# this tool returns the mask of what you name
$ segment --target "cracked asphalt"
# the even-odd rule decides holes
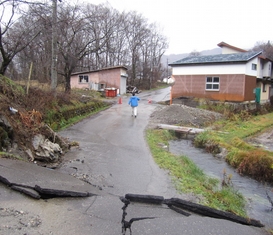
[[[126,206],[126,214],[123,209],[125,204],[119,199],[126,194],[132,194],[155,195],[167,198],[175,197],[183,199],[190,199],[189,195],[179,195],[176,191],[167,172],[159,168],[154,162],[144,138],[144,131],[148,124],[150,115],[158,104],[156,102],[169,99],[169,88],[156,91],[139,93],[140,101],[137,118],[131,117],[131,109],[128,102],[129,97],[122,97],[122,104],[116,104],[110,108],[82,121],[59,133],[70,140],[79,142],[79,147],[66,154],[66,160],[58,171],[72,175],[98,188],[100,195],[81,198],[62,197],[58,198],[36,200],[12,190],[4,185],[0,185],[0,234],[27,235],[47,234],[62,235],[88,234],[99,235],[116,235],[131,234],[135,235],[156,234],[166,234],[171,235],[178,234],[197,235],[201,234],[224,235],[234,234],[247,235],[267,234],[264,229],[243,225],[229,221],[195,215],[185,216],[174,211],[165,206],[156,204],[147,204],[132,202]],[[125,229],[127,225],[120,223],[124,218],[129,224],[131,220],[130,229]],[[130,220],[134,218],[151,218],[149,219]]]

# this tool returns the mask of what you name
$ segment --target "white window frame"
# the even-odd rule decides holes
[[[88,83],[89,81],[89,76],[87,75],[79,75],[79,83]]]
[[[206,76],[206,81],[205,90],[208,91],[219,91],[220,89],[220,77],[216,76],[208,76],[207,78]]]
[[[255,70],[256,72],[257,68],[257,64],[253,63],[252,64],[252,70]]]

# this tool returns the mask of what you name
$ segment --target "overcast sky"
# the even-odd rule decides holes
[[[163,30],[160,32],[168,38],[169,48],[165,54],[176,54],[189,53],[195,50],[199,51],[212,49],[217,47],[217,44],[223,41],[231,45],[244,49],[252,48],[257,41],[267,42],[268,40],[273,41],[272,14],[273,0],[180,0],[87,0],[84,1],[95,4],[104,3],[108,2],[112,7],[120,11],[136,11],[140,13],[151,22],[157,22]]]

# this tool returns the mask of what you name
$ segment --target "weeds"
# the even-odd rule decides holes
[[[208,131],[197,135],[194,140],[194,146],[205,148],[209,152],[214,154],[217,153],[217,147],[218,145],[218,150],[222,148],[226,149],[228,153],[225,160],[232,166],[238,169],[241,174],[248,175],[258,180],[273,182],[273,153],[247,143],[245,139],[270,128],[273,126],[273,113],[270,113],[263,115],[249,117],[248,113],[242,112],[237,118],[229,119],[224,119],[216,122],[215,125],[219,131]]]
[[[231,180],[232,178],[232,174],[227,175],[226,169],[223,170],[223,175],[222,184],[221,182],[222,187],[232,187],[233,185]]]
[[[230,186],[226,186],[221,189],[219,188],[220,184],[219,180],[217,179],[206,176],[203,171],[194,164],[190,159],[185,156],[177,156],[168,152],[168,151],[159,147],[158,143],[163,143],[164,145],[168,145],[168,141],[173,138],[172,134],[168,131],[164,130],[147,130],[146,135],[147,141],[150,147],[153,156],[157,164],[162,168],[168,170],[172,177],[178,191],[185,193],[194,193],[201,200],[200,203],[221,210],[229,211],[242,216],[247,216],[244,209],[245,203],[244,198]]]
[[[19,112],[20,118],[23,124],[27,127],[31,127],[40,125],[42,120],[42,114],[40,112],[33,109],[32,111],[26,112]]]

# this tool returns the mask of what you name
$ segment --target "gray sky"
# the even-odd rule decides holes
[[[231,45],[244,49],[248,49],[254,46],[256,42],[261,42],[273,41],[272,13],[273,5],[273,0],[193,0],[115,0],[85,0],[83,1],[95,4],[108,2],[114,8],[120,11],[136,11],[140,13],[151,22],[157,22],[162,30],[161,33],[167,37],[169,42],[169,48],[165,54],[175,54],[188,53],[194,50],[199,51],[212,49],[217,47],[217,44],[223,41]]]

